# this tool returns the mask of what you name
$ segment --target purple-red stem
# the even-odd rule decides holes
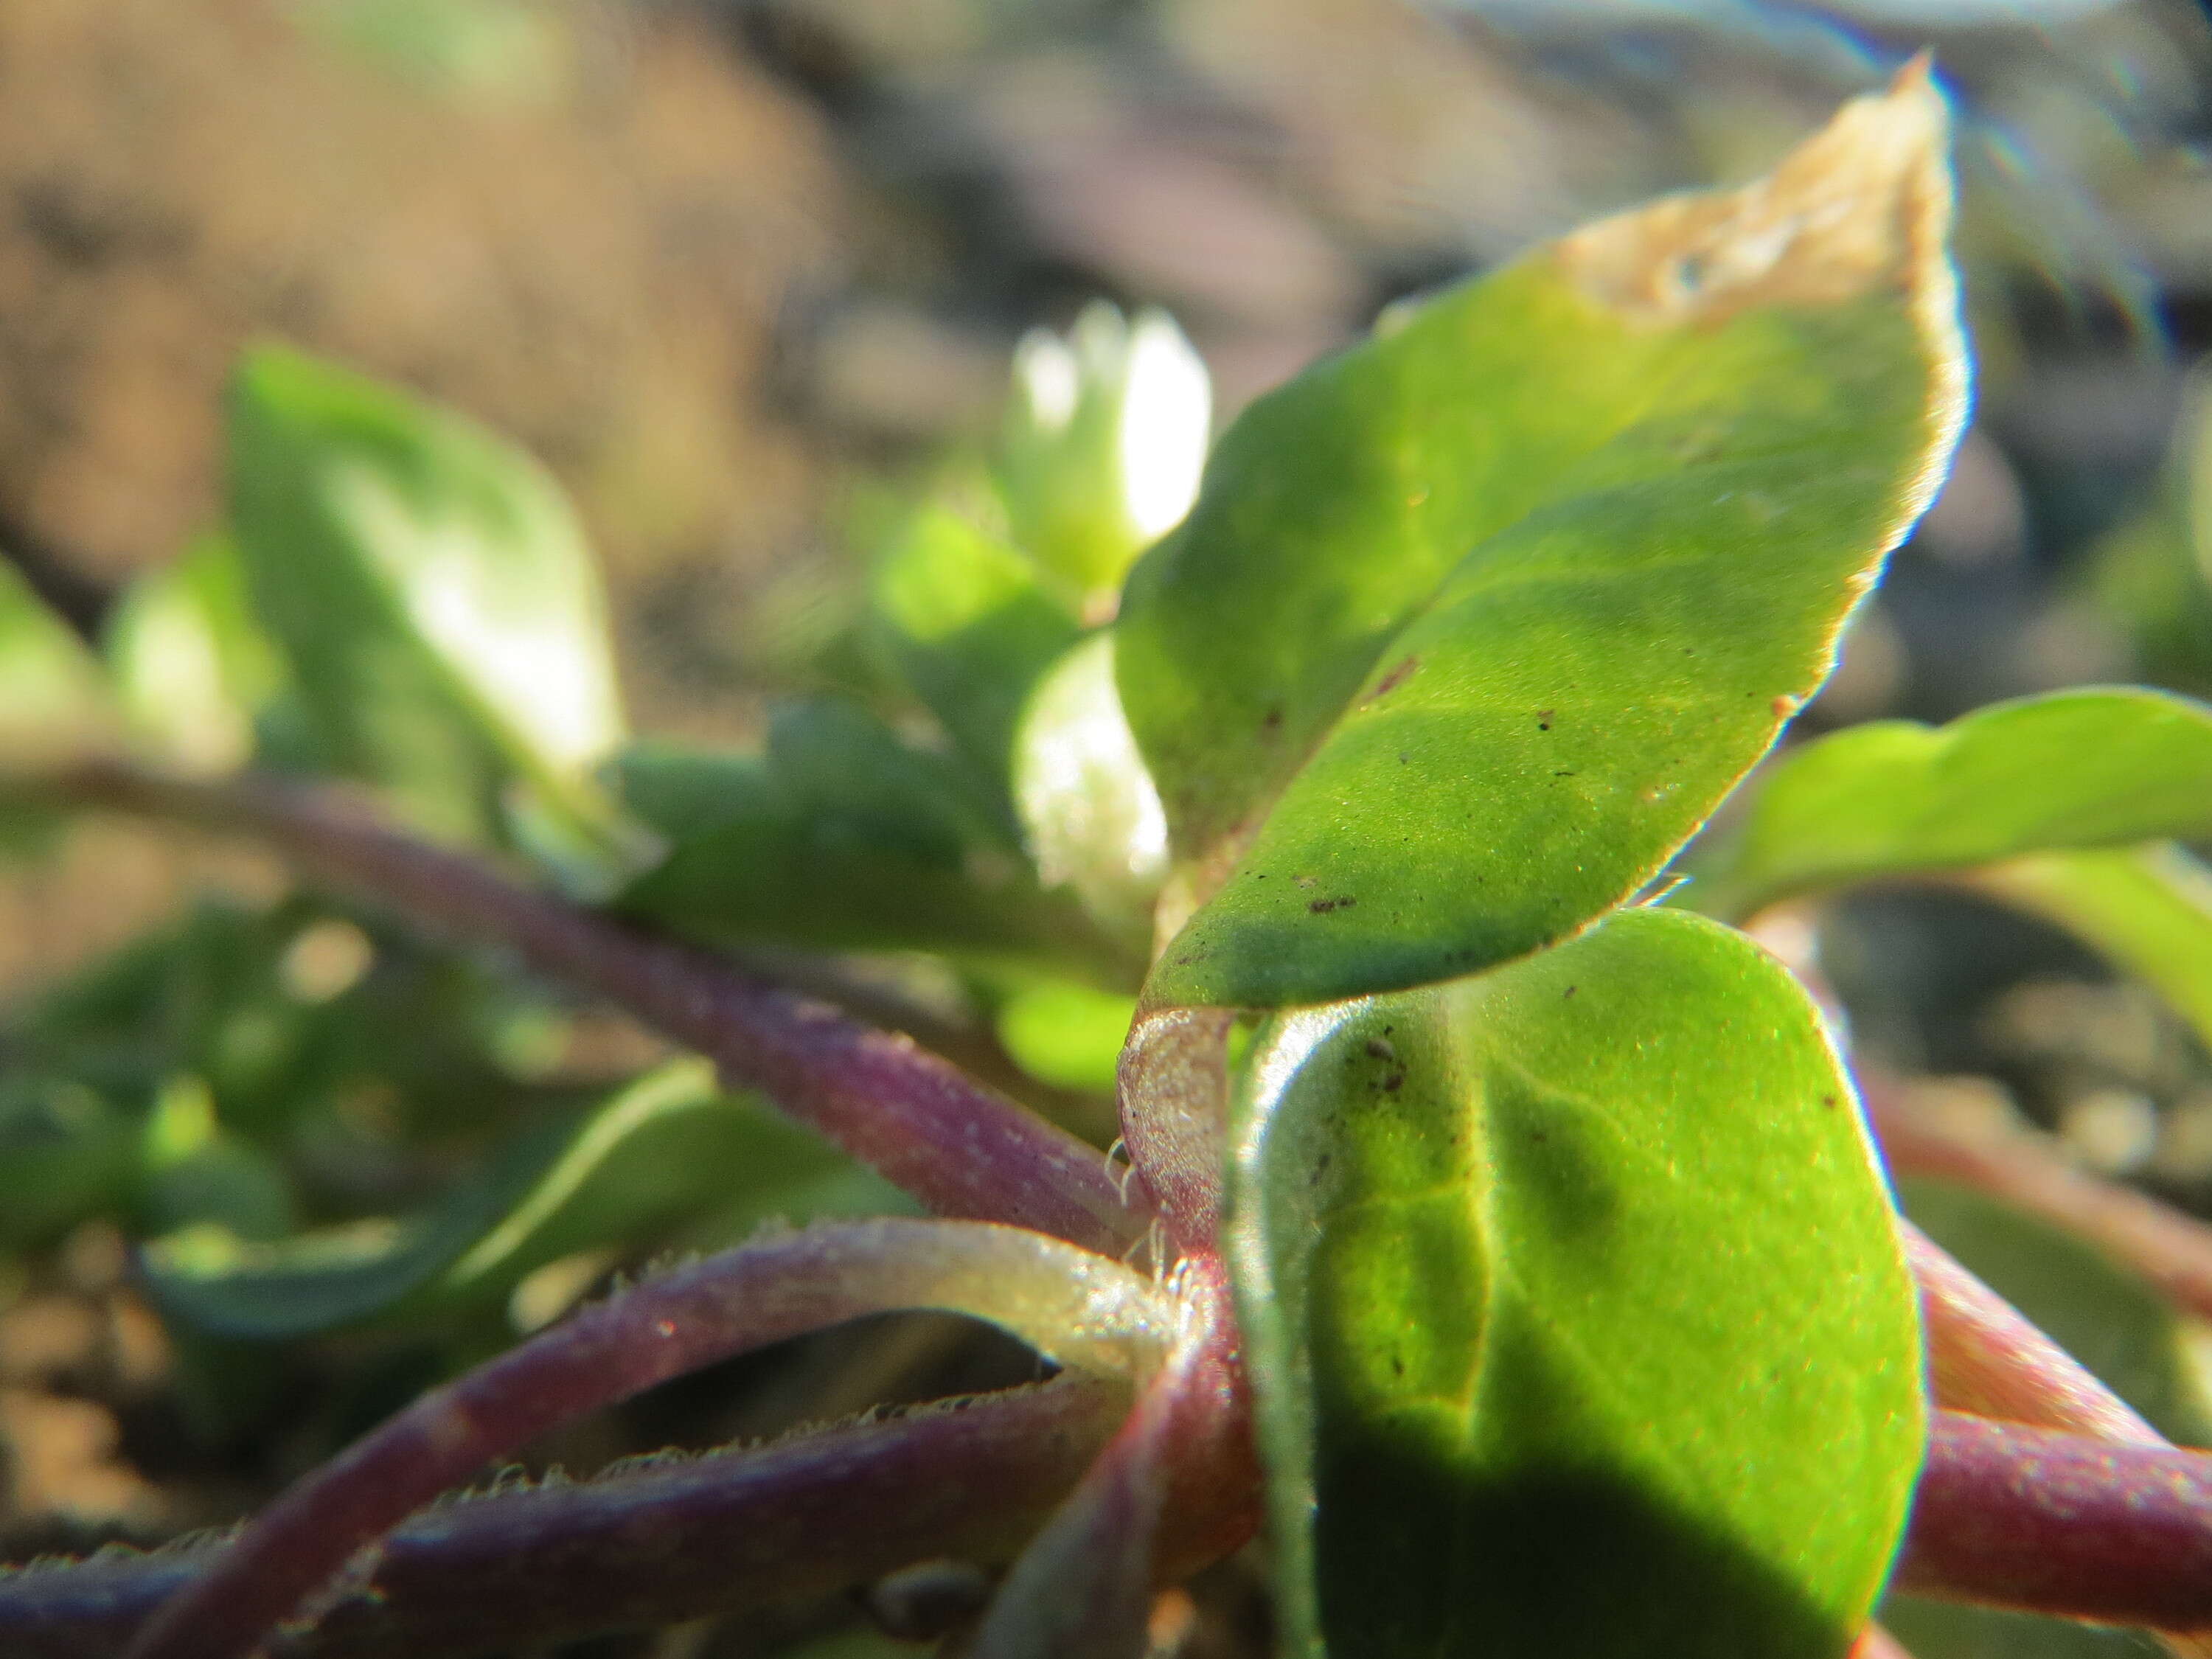
[[[1930,1395],[1937,1404],[1948,1409],[2130,1443],[2163,1444],[2156,1431],[2057,1343],[1909,1221],[1899,1218],[1900,1236],[1920,1294]]]
[[[272,843],[306,869],[470,940],[503,943],[543,972],[598,994],[703,1053],[944,1214],[1012,1221],[1103,1249],[1125,1249],[1142,1227],[1091,1150],[898,1037],[863,1026],[817,1001],[757,981],[711,956],[509,884],[473,861],[394,835],[316,793],[264,781],[214,786],[156,778],[125,767],[91,766],[64,781],[71,799],[247,832]],[[2212,1619],[2212,1595],[2202,1588],[2212,1556],[2207,1462],[2185,1453],[2128,1448],[1940,1412],[1901,1582],[1935,1593],[2113,1621],[2188,1625]],[[2101,1239],[2194,1308],[2212,1310],[2212,1234],[2151,1203],[2088,1180],[2029,1149],[1969,1147],[1891,1117],[1883,1126],[1902,1162],[1976,1178]],[[1237,1504],[1223,1504],[1220,1459],[1194,1459],[1175,1485],[1194,1505],[1171,1504],[1169,1530],[1211,1534],[1192,1555],[1206,1556],[1249,1525],[1249,1447],[1242,1424],[1242,1382],[1233,1349],[1215,1358],[1214,1440],[1244,1462]],[[434,1490],[503,1452],[477,1446],[458,1473],[441,1468]],[[494,1405],[501,1425],[526,1419],[527,1409],[510,1397]],[[1202,1462],[1214,1478],[1190,1491]],[[704,1362],[694,1357],[645,1380]]]
[[[1059,1659],[1109,1659],[1144,1651],[1152,1593],[1231,1553],[1257,1531],[1260,1477],[1250,1438],[1249,1405],[1226,1268],[1218,1253],[1184,1258],[1174,1277],[1185,1320],[1177,1342],[1115,1437],[1085,1474],[1077,1491],[1017,1563],[969,1650],[974,1659],[1048,1653]]]
[[[1170,1007],[1141,1012],[1133,1025],[1117,1066],[1116,1094],[1121,1133],[1136,1171],[1154,1201],[1171,1260],[1216,1248],[1222,1205],[1228,1085],[1227,1040],[1237,1014],[1232,1009]]]
[[[1126,1202],[1100,1153],[1087,1144],[985,1087],[904,1036],[863,1025],[827,1004],[752,977],[712,954],[507,881],[479,861],[392,831],[324,791],[258,777],[212,783],[162,776],[120,763],[91,762],[55,776],[46,786],[65,800],[173,820],[260,839],[318,878],[399,910],[410,922],[468,943],[503,945],[546,975],[598,995],[714,1060],[732,1084],[752,1088],[942,1216],[1004,1222],[1031,1228],[1114,1255],[1142,1237],[1148,1217]]]
[[[314,1631],[288,1638],[273,1650],[285,1659],[353,1659],[395,1651],[443,1659],[520,1643],[733,1611],[829,1591],[930,1557],[1002,1560],[1074,1480],[1120,1416],[1119,1390],[1065,1378],[1050,1385],[792,1440],[769,1448],[629,1472],[588,1484],[510,1492],[423,1511],[389,1535],[362,1579]],[[1900,1589],[2002,1607],[2122,1625],[2184,1629],[2212,1622],[2212,1455],[2116,1444],[1939,1411],[1896,1582]],[[108,1659],[148,1609],[224,1558],[231,1547],[120,1558],[0,1577],[0,1650],[14,1659]]]
[[[2212,1456],[2169,1449],[2130,1446],[1943,1411],[1934,1415],[1929,1453],[1896,1581],[1905,1590],[2102,1622],[2186,1631],[2212,1626]]]
[[[162,1608],[129,1650],[133,1659],[237,1659],[280,1622],[296,1616],[306,1599],[410,1511],[557,1425],[732,1354],[888,1306],[929,1306],[929,1285],[965,1259],[971,1240],[1006,1230],[896,1219],[830,1224],[760,1243],[677,1269],[590,1308],[428,1395],[287,1491],[256,1518],[213,1572]]]
[[[277,1659],[441,1659],[805,1601],[938,1556],[994,1565],[1009,1559],[1073,1486],[1127,1408],[1122,1389],[1070,1376],[1044,1385],[931,1407],[905,1415],[799,1436],[763,1448],[633,1468],[592,1481],[505,1490],[422,1510],[386,1537],[367,1569],[313,1627],[272,1644]],[[125,1555],[0,1576],[0,1651],[12,1659],[112,1659],[155,1607],[225,1561],[236,1545]]]

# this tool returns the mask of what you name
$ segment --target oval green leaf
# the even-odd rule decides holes
[[[505,828],[562,858],[580,878],[604,878],[636,851],[589,771],[624,732],[599,574],[566,499],[532,459],[453,412],[428,406],[367,379],[283,349],[263,348],[247,355],[233,385],[230,422],[232,526],[257,615],[281,646],[315,724],[347,769],[393,790],[423,822],[450,835],[492,834]]]
[[[1687,901],[1709,913],[1741,917],[1791,893],[1884,875],[1964,867],[2046,849],[2099,847],[2167,836],[2212,834],[2212,708],[2172,694],[2142,688],[2078,689],[1993,704],[1938,728],[1904,720],[1870,722],[1810,742],[1780,758],[1759,782],[1741,827],[1705,860]]]
[[[1917,1312],[1883,1187],[1846,1078],[1802,989],[1741,935],[1682,912],[1627,911],[1572,943],[1452,986],[1278,1015],[1256,1039],[1237,1100],[1230,1235],[1242,1323],[1252,1362],[1282,1607],[1297,1656],[1699,1656],[1814,1659],[1846,1651],[1878,1593],[1905,1516],[1924,1434]]]
[[[1692,832],[1828,673],[1839,628],[1936,487],[1963,418],[1966,370],[1944,240],[1950,204],[1942,100],[1917,70],[1885,96],[1856,100],[1768,178],[1738,192],[1680,198],[1596,225],[1416,309],[1390,333],[1325,362],[1250,408],[1218,446],[1193,514],[1133,572],[1117,632],[1123,702],[1164,800],[1190,918],[1154,969],[1152,1001],[1274,1005],[1419,984],[1480,969],[1565,936],[1638,890]]]

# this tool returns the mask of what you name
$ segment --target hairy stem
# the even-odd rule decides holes
[[[1937,1405],[1949,1409],[2131,1443],[2163,1444],[2156,1431],[2036,1326],[1908,1220],[1899,1219],[1899,1228],[1910,1266],[1920,1291],[1930,1393]]]
[[[899,1036],[861,1024],[825,1003],[753,977],[711,954],[511,883],[475,859],[395,832],[330,793],[257,776],[214,783],[167,776],[119,762],[88,761],[10,789],[251,836],[269,844],[307,874],[392,908],[419,927],[466,942],[502,945],[543,974],[605,999],[714,1060],[732,1084],[751,1087],[941,1215],[1012,1223],[1115,1255],[1141,1237],[1149,1218],[1127,1203],[1098,1152]]]
[[[2162,1447],[2132,1446],[1950,1412],[1938,1412],[1932,1424],[1929,1454],[1895,1582],[1900,1589],[2081,1620],[2183,1632],[2212,1626],[2212,1456]]]
[[[272,1644],[277,1659],[447,1659],[790,1602],[846,1589],[922,1559],[949,1557],[991,1565],[1009,1559],[1073,1484],[1124,1412],[1125,1390],[1070,1375],[1051,1382],[790,1438],[769,1447],[630,1468],[589,1482],[501,1489],[420,1512],[388,1535],[313,1627]],[[13,1659],[112,1659],[156,1606],[225,1564],[237,1546],[106,1555],[82,1564],[0,1573],[0,1650]]]
[[[1228,1089],[1227,1040],[1237,1014],[1231,1009],[1168,1007],[1139,1012],[1117,1066],[1116,1095],[1122,1135],[1133,1164],[1156,1204],[1172,1258],[1213,1249],[1221,1213]]]
[[[1217,1254],[1184,1258],[1175,1276],[1183,1323],[1167,1360],[1072,1496],[1020,1557],[968,1650],[970,1659],[1015,1659],[1041,1653],[1072,1659],[1129,1659],[1146,1651],[1152,1592],[1233,1551],[1257,1529],[1259,1480],[1225,1266]]]
[[[417,1401],[287,1492],[251,1525],[214,1571],[162,1609],[130,1650],[133,1659],[234,1659],[283,1620],[355,1554],[420,1504],[557,1425],[711,1361],[844,1319],[893,1308],[933,1307],[987,1317],[1085,1370],[1145,1378],[1158,1366],[1177,1322],[1173,1304],[1153,1283],[1115,1262],[1031,1232],[970,1223],[878,1220],[823,1225],[708,1259],[642,1284],[618,1298],[588,1309]]]

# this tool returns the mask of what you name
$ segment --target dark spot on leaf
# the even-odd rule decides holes
[[[1262,732],[1273,732],[1280,727],[1283,719],[1282,710],[1279,708],[1272,708],[1263,715],[1261,724]]]
[[[1379,1037],[1370,1037],[1364,1043],[1365,1052],[1373,1058],[1384,1060],[1395,1060],[1397,1057],[1395,1047],[1387,1041]]]
[[[1536,719],[1540,730],[1547,732],[1552,729],[1552,722],[1555,711],[1551,708],[1543,708],[1536,711]]]
[[[1400,1355],[1393,1353],[1390,1362],[1394,1376],[1401,1376],[1405,1374],[1406,1367],[1404,1360]]]
[[[1364,700],[1370,704],[1386,696],[1402,684],[1419,667],[1419,659],[1417,655],[1409,655],[1391,669]]]
[[[1381,1086],[1385,1091],[1395,1092],[1398,1091],[1406,1080],[1407,1073],[1402,1070],[1392,1073],[1383,1079]]]
[[[1579,986],[1571,985],[1565,988],[1563,996],[1563,1000],[1571,999],[1576,994]]]
[[[1575,770],[1555,770],[1553,775],[1559,777],[1570,777],[1578,775]]]
[[[1826,1094],[1821,1098],[1821,1103],[1825,1108],[1834,1109],[1838,1103],[1838,1097],[1833,1094]]]
[[[1329,913],[1340,908],[1351,908],[1357,902],[1356,898],[1349,896],[1340,896],[1310,901],[1308,907],[1310,913],[1318,915]]]

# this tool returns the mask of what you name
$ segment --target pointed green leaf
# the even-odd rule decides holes
[[[942,507],[922,509],[874,573],[872,602],[880,638],[900,676],[944,725],[959,750],[995,786],[1007,776],[1010,749],[1023,703],[1043,672],[1079,636],[1076,618],[1045,586],[1031,562]]]
[[[1905,1519],[1923,1437],[1917,1310],[1881,1182],[1845,1076],[1802,989],[1741,935],[1681,912],[1629,910],[1572,943],[1456,984],[1278,1015],[1255,1040],[1237,1104],[1230,1230],[1241,1317],[1256,1389],[1280,1601],[1295,1656],[1644,1656],[1832,1659],[1846,1651],[1879,1590]]]
[[[237,769],[253,755],[256,714],[284,685],[283,662],[252,615],[243,568],[234,545],[221,537],[198,540],[176,560],[137,578],[125,592],[106,629],[102,645],[119,702],[135,733],[170,765],[185,770],[219,772]]]
[[[755,1104],[720,1095],[703,1062],[680,1061],[646,1076],[568,1124],[547,1127],[514,1141],[482,1176],[459,1184],[432,1210],[410,1218],[375,1219],[255,1244],[223,1228],[187,1228],[148,1244],[143,1259],[149,1286],[165,1312],[201,1330],[267,1340],[295,1336],[375,1316],[499,1297],[535,1267],[579,1250],[602,1245],[647,1246],[672,1224],[750,1199],[764,1213],[848,1165],[836,1151]],[[803,1201],[793,1204],[793,1219],[814,1213]]]
[[[1044,676],[1022,716],[1012,764],[1015,805],[1040,880],[1048,889],[1066,888],[1100,926],[1146,957],[1152,941],[1152,911],[1167,871],[1167,831],[1158,798],[1123,714],[1114,675],[1114,635],[1104,630],[1074,647]]]
[[[111,733],[113,716],[100,664],[77,634],[40,599],[14,565],[0,558],[0,763],[12,769],[29,768],[70,757]]]
[[[964,771],[945,756],[906,744],[887,725],[854,703],[819,698],[787,706],[775,716],[765,761],[751,766],[731,757],[702,757],[688,772],[674,745],[656,744],[641,770],[623,767],[640,809],[668,828],[688,822],[664,862],[632,883],[616,902],[621,909],[708,942],[854,949],[955,950],[1118,961],[1127,955],[1098,936],[1070,900],[1046,893]]]
[[[599,575],[565,498],[534,460],[457,415],[292,351],[264,347],[245,358],[231,399],[231,500],[234,533],[258,616],[283,647],[308,710],[347,769],[393,790],[422,820],[447,834],[489,834],[508,805],[525,816],[524,838],[562,852],[581,878],[618,866],[635,849],[588,769],[621,739],[623,729]]]
[[[1978,872],[1972,884],[1978,889],[2061,926],[2160,994],[2212,1046],[2212,872],[2179,847],[2160,843],[2140,848],[2033,854]]]
[[[1739,917],[1796,891],[1913,871],[1964,867],[2045,849],[2106,846],[2166,836],[2212,834],[2212,708],[2166,692],[2127,688],[2075,690],[1994,704],[1937,729],[1904,720],[1866,723],[1814,741],[1784,756],[1759,781],[1741,827],[1698,866],[1702,878],[1686,896],[1699,909]]]
[[[1949,203],[1942,101],[1921,74],[1910,71],[1887,96],[1857,100],[1765,179],[1735,193],[1678,198],[1590,228],[1412,311],[1393,331],[1325,362],[1251,407],[1218,444],[1192,515],[1133,572],[1117,631],[1122,699],[1164,801],[1191,918],[1157,966],[1149,996],[1163,1003],[1281,1004],[1425,982],[1505,960],[1577,930],[1646,883],[1756,759],[1832,667],[1838,630],[1942,477],[1964,411],[1965,367],[1944,242]]]

